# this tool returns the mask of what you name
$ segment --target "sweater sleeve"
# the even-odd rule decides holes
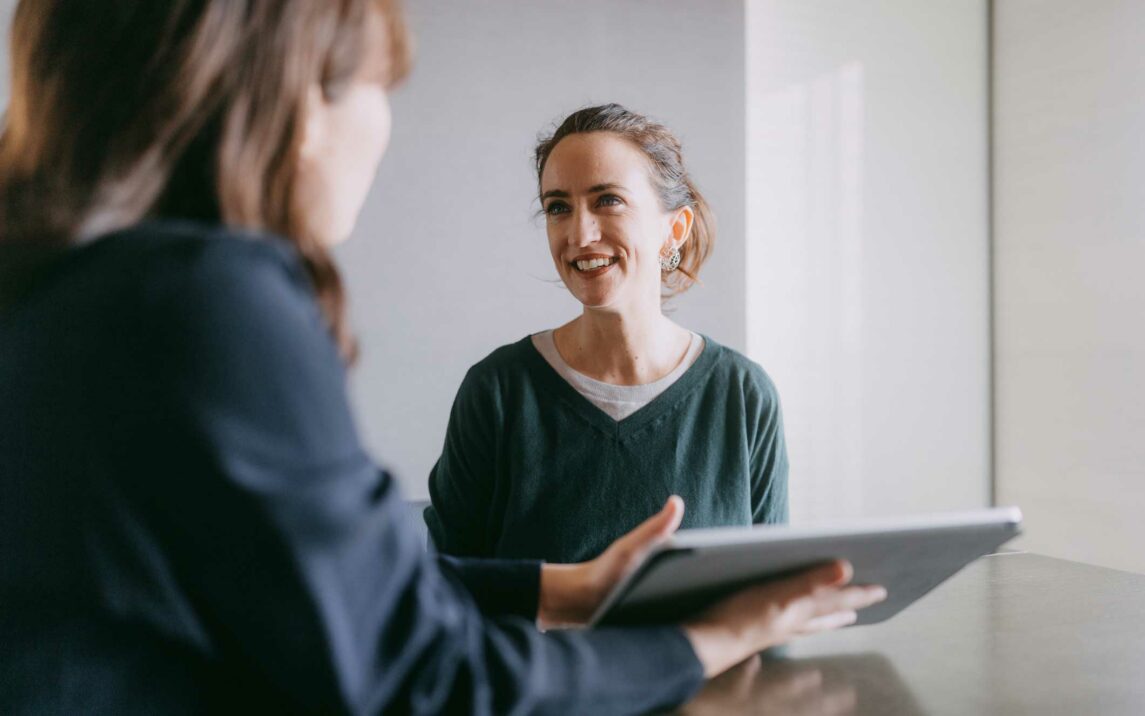
[[[749,412],[747,423],[751,439],[750,461],[751,479],[752,520],[754,524],[782,524],[788,521],[788,461],[779,395],[769,376],[757,365],[748,379],[746,404]]]
[[[679,628],[541,634],[529,622],[511,617],[488,619],[460,581],[447,576],[404,519],[395,481],[374,467],[359,443],[347,401],[342,367],[301,269],[291,255],[246,241],[211,242],[168,272],[156,272],[145,296],[153,354],[155,413],[141,416],[140,452],[155,463],[154,477],[134,487],[152,514],[162,548],[216,662],[236,675],[235,689],[263,683],[300,711],[322,713],[632,713],[663,707],[686,699],[702,682],[701,668]],[[514,583],[535,589],[528,578]]]
[[[490,615],[513,615],[534,621],[538,614],[541,571],[541,562],[529,560],[464,559],[441,555],[438,559],[438,566],[443,572],[452,577],[467,590],[483,613]]]
[[[431,503],[425,510],[424,517],[429,533],[437,549],[444,554],[471,557],[491,557],[495,546],[490,543],[490,525],[495,519],[493,507],[494,477],[497,437],[495,429],[500,419],[495,388],[488,377],[483,377],[475,366],[469,370],[457,393],[448,423],[442,453],[429,475],[429,491]]]

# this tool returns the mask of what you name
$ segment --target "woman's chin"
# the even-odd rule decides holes
[[[355,224],[353,221],[344,221],[340,222],[332,222],[327,231],[318,237],[327,249],[332,249],[346,242],[352,237]]]
[[[356,212],[343,211],[339,212],[321,212],[321,216],[312,221],[307,221],[307,228],[311,236],[327,250],[332,250],[344,243],[352,237],[358,216]]]
[[[610,293],[585,293],[573,294],[585,309],[601,311],[609,311],[616,303],[615,296]]]
[[[615,281],[608,281],[606,276],[593,277],[586,280],[579,275],[567,276],[565,283],[570,292],[585,308],[594,309],[604,309],[616,303],[620,292]]]

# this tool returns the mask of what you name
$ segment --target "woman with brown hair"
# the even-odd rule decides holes
[[[440,559],[426,553],[405,519],[395,483],[361,449],[345,393],[345,366],[353,354],[330,245],[348,236],[389,138],[388,91],[403,77],[408,60],[404,31],[393,2],[383,0],[20,0],[12,28],[12,96],[0,141],[0,661],[0,713],[614,713],[644,711],[683,700],[702,682],[762,647],[854,618],[854,610],[880,597],[879,591],[849,586],[846,564],[835,564],[772,586],[745,590],[684,626],[543,634],[534,623],[583,622],[611,586],[681,520],[678,498],[591,563],[570,565]]]
[[[469,371],[455,400],[442,455],[430,475],[431,504],[424,516],[438,548],[447,553],[465,556],[531,558],[571,563],[594,557],[674,493],[688,504],[685,527],[704,527],[786,522],[787,513],[787,462],[778,395],[766,372],[744,356],[673,322],[662,311],[663,298],[689,289],[714,246],[713,214],[685,168],[679,141],[665,126],[616,104],[585,108],[570,115],[535,149],[538,190],[554,265],[567,290],[582,304],[581,314],[566,324],[500,348]]]

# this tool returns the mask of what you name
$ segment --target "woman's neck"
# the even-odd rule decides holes
[[[691,333],[677,325],[657,311],[654,315],[636,317],[617,313],[608,313],[586,309],[582,315],[554,331],[554,341],[561,356],[573,369],[596,380],[617,385],[640,385],[653,382],[667,375],[678,366],[686,354],[691,341]]]

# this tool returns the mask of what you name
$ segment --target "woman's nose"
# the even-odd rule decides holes
[[[598,241],[600,233],[598,224],[594,216],[590,212],[584,211],[577,211],[574,217],[569,238],[570,244],[574,246],[586,246]]]

